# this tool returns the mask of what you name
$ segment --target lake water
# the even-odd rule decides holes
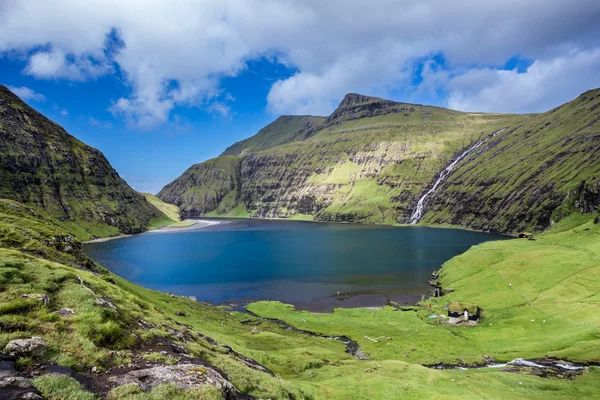
[[[413,304],[430,289],[427,283],[431,273],[452,257],[479,243],[507,238],[503,236],[461,230],[418,227],[395,227],[348,224],[331,224],[291,221],[237,220],[222,220],[217,225],[178,231],[150,232],[123,239],[85,245],[84,249],[87,255],[119,276],[145,287],[179,295],[196,296],[198,300],[219,304],[224,302],[242,304],[248,301],[262,299],[279,300],[294,304],[299,308],[326,311],[335,307],[382,306],[390,299],[403,304]]]

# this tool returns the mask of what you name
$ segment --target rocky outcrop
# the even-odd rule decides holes
[[[29,339],[20,339],[12,340],[8,343],[4,349],[4,353],[5,352],[12,356],[40,356],[44,354],[48,348],[48,345],[39,337],[33,337]]]
[[[84,231],[95,225],[109,225],[124,233],[135,233],[144,231],[152,219],[166,217],[135,191],[121,178],[101,152],[86,145],[67,133],[63,128],[49,120],[31,108],[4,86],[0,85],[0,198],[11,199],[47,212],[59,221],[80,226]]]
[[[159,365],[146,368],[131,370],[124,374],[114,375],[108,378],[109,381],[117,386],[128,384],[133,384],[137,385],[145,391],[149,391],[154,387],[161,384],[170,383],[184,390],[204,385],[212,385],[217,388],[224,394],[225,398],[235,398],[236,391],[232,384],[218,372],[215,369],[198,364],[186,362],[171,366],[167,365]]]

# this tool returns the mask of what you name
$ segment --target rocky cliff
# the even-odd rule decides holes
[[[424,202],[425,212],[421,224],[450,223],[478,229],[509,233],[522,229],[541,230],[576,209],[586,212],[598,206],[589,194],[574,193],[581,183],[590,186],[600,176],[598,150],[598,90],[586,93],[574,101],[547,113],[538,115],[513,115],[466,113],[421,105],[401,103],[355,94],[348,94],[333,113],[319,124],[303,131],[286,129],[282,131],[285,143],[276,142],[278,128],[286,119],[297,122],[305,117],[282,117],[253,137],[235,145],[235,153],[240,155],[239,171],[229,171],[225,191],[212,190],[215,194],[208,203],[203,196],[182,196],[181,193],[203,192],[220,185],[221,176],[213,180],[205,174],[200,184],[183,176],[163,189],[159,197],[189,210],[187,217],[197,212],[227,215],[227,210],[243,208],[254,218],[287,218],[380,223],[408,223],[419,199],[433,187],[442,170],[474,143],[485,142],[462,160]],[[583,206],[567,206],[568,196],[581,198],[577,203]],[[226,207],[217,200],[228,193],[236,193],[226,198]],[[177,181],[178,194],[169,190]],[[203,171],[201,163],[191,168]]]
[[[134,233],[144,231],[151,220],[167,218],[129,186],[118,174],[100,151],[86,145],[67,133],[63,128],[46,118],[23,102],[6,87],[0,85],[0,197],[14,200],[45,212],[68,230],[75,233],[82,239],[119,233]]]

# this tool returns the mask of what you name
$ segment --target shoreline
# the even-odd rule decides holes
[[[219,221],[212,221],[197,219],[187,219],[180,222],[192,222],[192,225],[182,226],[166,226],[144,232],[148,234],[153,233],[165,233],[187,231],[191,231],[200,229],[216,225],[223,223]]]
[[[211,226],[220,224],[223,222],[217,221],[198,220],[192,219],[187,219],[179,222],[193,222],[192,224],[185,226],[165,226],[136,234],[122,234],[101,238],[97,238],[87,241],[81,243],[86,244],[101,243],[119,239],[129,238],[135,235],[150,233],[164,233],[173,232],[188,231],[193,230],[200,229]]]

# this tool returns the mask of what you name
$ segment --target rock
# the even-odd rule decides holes
[[[43,400],[43,398],[37,394],[33,392],[27,392],[23,394],[16,398],[19,400]]]
[[[46,294],[22,294],[21,297],[22,298],[30,299],[40,301],[45,305],[47,305],[50,303],[50,299],[48,295]]]
[[[188,351],[182,346],[174,343],[171,345],[172,347],[173,352],[180,354],[188,354]]]
[[[251,331],[252,334],[257,334],[261,332],[261,331],[256,328],[253,328]]]
[[[75,314],[75,312],[73,309],[69,308],[60,308],[56,313],[61,316],[66,316]]]
[[[29,400],[40,400],[43,398],[35,393],[35,389],[32,384],[30,379],[19,376],[11,376],[9,377],[0,378],[0,399]]]
[[[18,377],[7,377],[0,380],[0,388],[7,389],[5,388],[18,389],[23,389],[32,387],[31,381],[29,379],[22,377]]]
[[[109,309],[117,310],[117,308],[112,301],[108,296],[102,296],[104,297],[97,298],[95,299],[95,303]]]
[[[181,316],[185,316],[187,315],[185,311],[179,310],[177,310],[176,313],[176,315]]]
[[[45,353],[48,347],[48,345],[39,337],[33,337],[30,339],[18,339],[10,341],[3,350],[13,356],[17,355],[28,356],[39,356]]]
[[[96,373],[98,372],[98,368],[95,366],[93,367],[92,367],[91,371],[92,373]]]
[[[216,386],[225,394],[224,398],[232,398],[236,391],[232,384],[222,375],[217,371],[210,367],[197,364],[187,363],[170,366],[168,365],[155,366],[148,368],[133,370],[123,374],[109,377],[108,380],[120,386],[127,384],[137,384],[142,390],[147,391],[158,385],[166,383],[171,383],[180,388],[186,390],[191,388],[209,384]]]
[[[191,301],[197,302],[197,300],[196,296],[188,296],[188,299],[193,300]]]

